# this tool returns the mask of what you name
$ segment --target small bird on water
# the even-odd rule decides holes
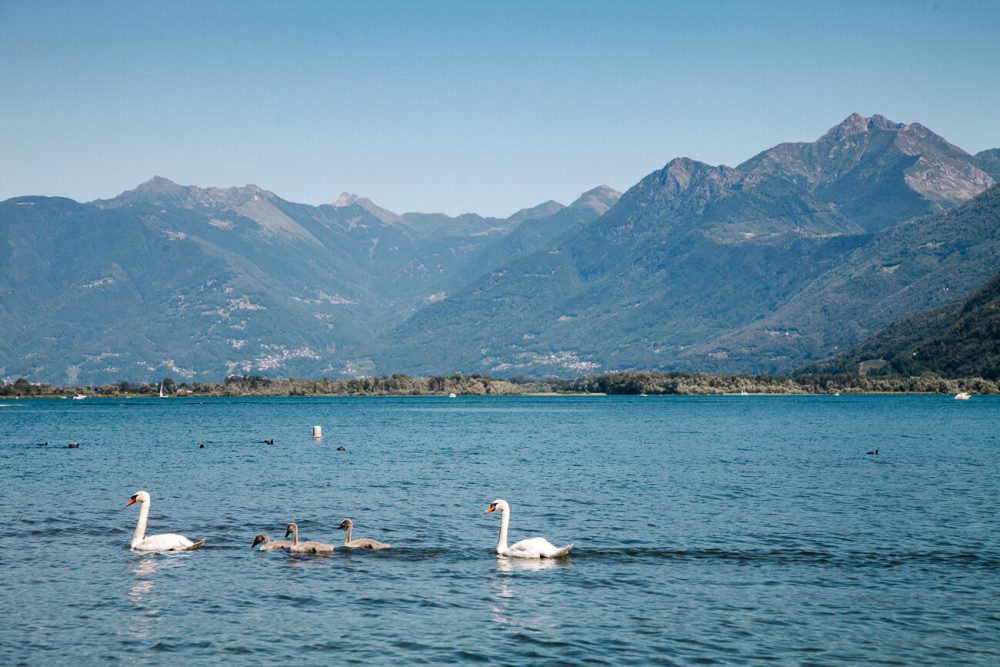
[[[876,449],[874,450],[873,450],[866,452],[866,455],[879,455],[879,451],[880,450]]]
[[[272,445],[274,444],[274,439],[272,438],[270,439],[266,439],[262,441],[263,444]]]
[[[342,446],[338,446],[336,449],[336,451],[340,452],[344,452],[347,450]]]
[[[80,448],[80,444],[79,442],[75,442],[73,443],[69,443],[66,447],[72,449],[79,448]]]

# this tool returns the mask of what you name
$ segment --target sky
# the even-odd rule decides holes
[[[733,166],[783,141],[813,141],[853,112],[921,123],[970,153],[1000,146],[1000,2],[992,0],[681,1],[407,2],[192,2],[0,0],[0,200],[23,195],[65,196],[81,201],[112,197],[158,174],[185,185],[223,187],[256,184],[288,200],[315,205],[332,202],[344,191],[359,194],[390,210],[503,216],[553,198],[567,205],[582,192],[604,183],[622,192],[676,156]]]

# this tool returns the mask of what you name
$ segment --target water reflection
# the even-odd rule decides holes
[[[565,559],[550,559],[546,558],[534,559],[497,557],[497,570],[504,573],[510,573],[516,571],[536,571],[552,569],[569,566],[569,561]]]
[[[307,569],[328,568],[333,560],[333,554],[295,554],[289,553],[286,558],[286,565],[290,567]]]
[[[523,559],[498,556],[496,560],[497,576],[493,577],[492,583],[494,603],[491,609],[493,621],[499,625],[526,628],[539,628],[551,625],[551,619],[547,613],[537,613],[538,610],[531,606],[532,588],[529,586],[527,599],[522,599],[518,592],[518,579],[512,575],[518,572],[530,572],[563,568],[571,565],[567,559]],[[525,613],[525,603],[533,613]]]
[[[138,640],[147,640],[150,636],[153,622],[160,612],[148,605],[154,586],[154,576],[160,567],[160,563],[157,559],[146,556],[135,558],[132,570],[135,580],[128,592],[128,598],[137,613],[127,614],[128,622],[127,632],[131,638]]]
[[[147,557],[139,557],[132,570],[132,574],[137,578],[129,590],[128,597],[133,603],[137,605],[142,602],[144,596],[152,590],[154,581],[151,577],[156,573],[158,567],[158,563],[155,559]]]

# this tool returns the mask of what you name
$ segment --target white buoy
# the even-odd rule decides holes
[[[312,429],[312,439],[322,439],[322,427],[319,425],[314,425]]]

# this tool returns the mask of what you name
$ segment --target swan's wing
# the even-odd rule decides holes
[[[290,552],[297,553],[332,554],[334,550],[334,546],[313,541],[308,541],[306,542],[300,542],[296,545],[294,545],[290,548]]]
[[[202,545],[205,541],[193,542],[184,536],[177,534],[160,534],[156,535],[148,536],[139,543],[132,547],[132,551],[145,552],[184,551],[196,549]]]
[[[290,541],[278,540],[280,541],[272,541],[268,543],[261,548],[262,551],[266,551],[285,550],[290,549],[292,545]]]
[[[547,554],[555,552],[559,549],[553,545],[543,537],[535,537],[520,541],[510,546],[505,555],[510,557],[525,558],[535,558],[548,557]]]
[[[555,548],[552,552],[544,554],[543,557],[548,558],[557,558],[567,556],[574,545],[570,544],[559,548]]]
[[[192,542],[191,546],[187,547],[184,551],[191,551],[200,548],[205,542],[205,538],[194,542]]]
[[[366,538],[360,538],[362,539],[353,540],[348,544],[344,546],[354,549],[379,550],[390,548],[389,544],[378,542],[378,541]]]

